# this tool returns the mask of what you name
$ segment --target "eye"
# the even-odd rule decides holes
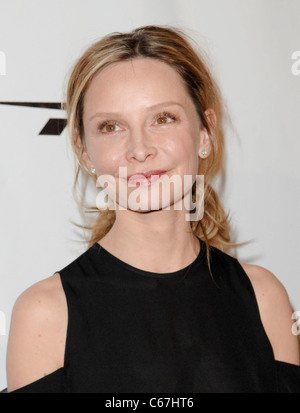
[[[108,134],[112,133],[117,132],[121,129],[117,124],[116,122],[112,121],[106,121],[98,126],[98,129],[101,133]]]
[[[171,123],[177,120],[177,119],[174,115],[167,113],[163,113],[159,115],[158,116],[156,119],[157,124],[161,125],[165,125],[166,124]]]

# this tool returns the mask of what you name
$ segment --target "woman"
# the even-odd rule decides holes
[[[147,26],[124,34],[118,33],[107,36],[88,49],[75,66],[69,81],[66,106],[71,143],[78,161],[77,182],[81,171],[96,180],[106,176],[106,189],[113,207],[99,212],[92,229],[88,250],[53,276],[36,284],[20,296],[14,308],[7,357],[8,391],[35,392],[275,392],[300,390],[299,350],[297,337],[292,334],[292,309],[285,289],[272,273],[261,267],[241,264],[225,252],[231,245],[228,220],[210,183],[221,167],[223,151],[222,104],[219,92],[203,60],[180,31],[164,27]],[[196,177],[204,176],[204,212],[192,220],[185,218],[199,202]],[[164,197],[163,181],[171,186],[169,197]],[[185,177],[192,177],[191,185],[186,184]],[[176,176],[176,185],[167,180]],[[150,203],[152,194],[156,204]]]

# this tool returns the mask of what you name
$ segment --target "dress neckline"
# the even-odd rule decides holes
[[[173,272],[161,273],[157,273],[144,270],[133,266],[120,259],[111,253],[103,247],[96,241],[91,247],[91,251],[95,251],[96,255],[104,254],[116,264],[130,271],[138,274],[142,276],[150,277],[155,278],[161,278],[165,279],[176,278],[185,275],[190,269],[192,267],[197,263],[201,261],[204,256],[205,252],[205,243],[197,236],[196,236],[198,240],[200,245],[200,249],[198,254],[194,261],[187,266],[179,270]]]

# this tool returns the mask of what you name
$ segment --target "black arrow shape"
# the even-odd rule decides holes
[[[65,128],[67,124],[67,120],[66,119],[56,118],[51,118],[44,127],[39,134],[40,135],[55,135],[57,136],[61,134]]]
[[[57,136],[61,134],[65,128],[67,124],[67,120],[60,118],[51,118],[40,132],[39,135],[53,135]],[[63,104],[59,102],[0,102],[1,105],[7,105],[38,108],[48,109],[52,109],[63,110]]]
[[[3,101],[5,102],[0,102],[0,104],[5,105],[21,106],[26,107],[44,108],[49,109],[57,109],[62,110],[62,103],[56,102],[7,102]]]

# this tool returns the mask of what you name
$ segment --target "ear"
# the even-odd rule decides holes
[[[206,119],[210,127],[211,131],[216,129],[217,121],[217,119],[215,111],[212,109],[207,109],[204,113]]]
[[[202,124],[201,126],[199,140],[199,150],[198,154],[201,159],[206,159],[210,154],[212,150],[212,146],[211,137],[209,131]],[[207,109],[204,113],[205,116],[208,124],[209,124],[210,128],[210,130],[214,130],[216,126],[216,117],[215,112],[211,109]]]

